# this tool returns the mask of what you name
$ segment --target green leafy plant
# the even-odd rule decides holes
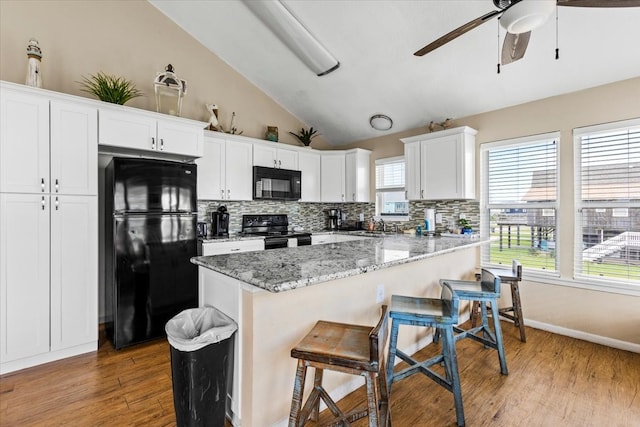
[[[292,135],[294,136],[305,146],[309,146],[311,143],[313,138],[319,135],[317,130],[314,130],[313,127],[310,127],[309,130],[305,130],[303,127],[298,134],[291,132],[288,133]]]
[[[470,225],[470,221],[464,218],[460,218],[458,221],[458,225],[463,229],[461,230],[472,230],[472,228]]]
[[[82,76],[83,82],[78,82],[81,86],[82,91],[93,94],[102,101],[123,105],[130,100],[143,95],[136,87],[134,83],[121,77],[117,77],[100,72],[89,77]]]

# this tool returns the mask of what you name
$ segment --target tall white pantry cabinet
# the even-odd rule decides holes
[[[2,82],[0,88],[0,373],[5,373],[42,363],[96,350],[98,338],[97,173],[97,107],[42,90],[23,87]]]

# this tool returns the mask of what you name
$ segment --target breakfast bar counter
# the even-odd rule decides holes
[[[234,426],[250,427],[287,425],[297,362],[290,357],[290,351],[318,320],[324,320],[373,326],[379,317],[380,304],[388,304],[392,294],[432,297],[440,297],[440,278],[469,279],[473,277],[478,260],[478,247],[489,240],[462,238],[448,238],[390,234],[383,237],[365,237],[345,242],[192,258],[192,262],[199,266],[199,302],[201,306],[211,305],[226,313],[238,323],[238,330],[235,336],[233,377],[228,391],[228,413]],[[338,399],[363,385],[361,377],[325,373],[324,385]],[[432,341],[431,330],[427,328],[413,328],[410,332],[402,334],[398,347],[410,355]]]

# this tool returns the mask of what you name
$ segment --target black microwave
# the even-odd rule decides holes
[[[281,169],[257,166],[253,166],[253,200],[299,200],[301,197],[301,171]]]

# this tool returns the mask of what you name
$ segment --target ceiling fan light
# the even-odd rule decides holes
[[[393,121],[389,116],[382,114],[376,114],[370,117],[370,124],[372,128],[376,130],[383,131],[390,130],[393,125]]]
[[[519,34],[533,30],[542,26],[554,12],[556,4],[556,0],[521,0],[506,10],[499,19],[502,27],[508,32],[514,34]]]

